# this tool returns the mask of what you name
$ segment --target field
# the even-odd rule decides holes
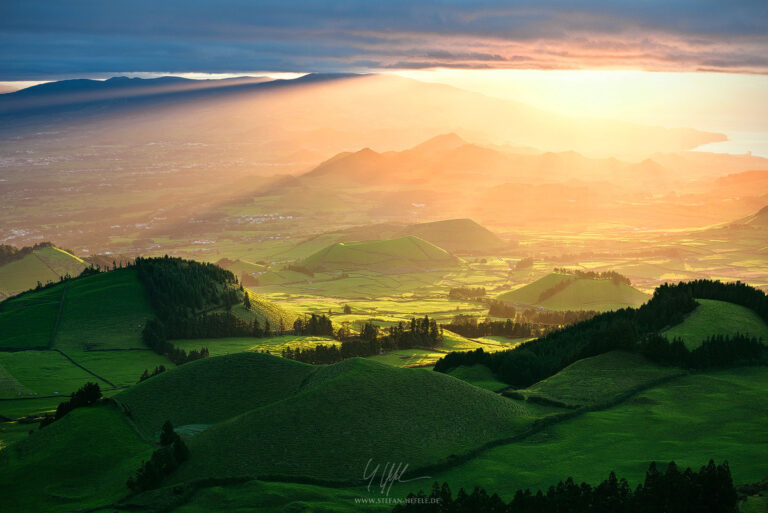
[[[682,323],[667,330],[663,334],[670,340],[677,338],[682,338],[688,348],[693,349],[700,346],[704,339],[713,335],[722,335],[747,334],[759,338],[764,342],[768,341],[768,326],[752,310],[735,304],[722,301],[702,299],[696,299],[700,306]]]
[[[87,265],[83,260],[63,250],[53,247],[44,247],[34,251],[19,260],[0,266],[0,300],[35,287],[38,282],[44,284],[50,281],[54,282],[66,275],[77,276]]]

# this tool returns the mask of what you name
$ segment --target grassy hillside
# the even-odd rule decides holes
[[[671,340],[675,338],[682,338],[689,349],[693,349],[701,345],[704,339],[713,335],[722,335],[747,334],[761,338],[764,342],[768,342],[768,327],[763,320],[759,318],[755,312],[745,307],[731,303],[716,300],[696,299],[700,306],[682,323],[663,332],[664,336]]]
[[[78,409],[51,425],[0,451],[0,511],[17,512],[69,512],[86,507],[110,503],[126,494],[125,480],[155,448],[142,441],[131,427],[127,419],[113,406],[104,405]]]
[[[448,376],[420,369],[398,369],[362,359],[351,359],[326,367],[315,367],[298,393],[212,427],[189,440],[193,457],[180,469],[175,481],[206,475],[271,475],[304,476],[330,480],[360,479],[368,457],[380,461],[404,461],[415,467],[443,460],[494,439],[512,435],[532,420],[518,404]]]
[[[141,331],[145,323],[153,314],[145,293],[138,280],[134,269],[121,269],[74,280],[68,283],[59,326],[54,345],[62,350],[136,348],[144,348],[141,339]]]
[[[395,239],[360,242],[341,242],[327,247],[310,256],[303,261],[304,266],[313,270],[333,270],[337,271],[366,269],[383,272],[425,270],[455,267],[459,261],[443,249],[417,237],[408,236]]]
[[[485,366],[479,364],[471,366],[461,366],[451,370],[448,374],[458,379],[465,381],[478,387],[493,391],[499,390],[508,387],[505,383],[498,381],[490,370]]]
[[[552,273],[534,282],[512,291],[500,295],[497,299],[511,303],[523,305],[541,307],[553,310],[593,310],[604,311],[622,308],[639,306],[647,300],[649,296],[623,283],[616,283],[607,279],[589,279],[563,273]],[[554,287],[561,289],[548,297],[541,296]]]
[[[171,420],[175,426],[194,424],[213,424],[296,394],[302,382],[315,368],[306,364],[258,353],[249,352],[200,360],[186,364],[171,372],[167,372],[151,378],[115,396],[113,400],[125,406],[140,429],[146,436],[154,436],[165,420]]]
[[[620,351],[614,351],[577,361],[558,373],[520,392],[529,397],[534,396],[541,397],[574,406],[586,406],[604,403],[623,393],[663,378],[682,374],[680,369],[659,366],[650,362],[641,355]]]
[[[409,235],[418,237],[447,250],[453,252],[466,252],[481,253],[500,249],[510,244],[486,228],[469,219],[453,219],[426,223],[413,224],[407,227],[402,231],[402,235]]]
[[[546,487],[571,475],[576,482],[596,482],[606,478],[611,470],[629,479],[631,487],[642,480],[651,461],[664,462],[675,461],[679,467],[699,467],[711,459],[729,462],[736,483],[758,482],[768,473],[768,445],[765,441],[765,410],[768,406],[768,368],[754,367],[685,376],[648,390],[610,409],[588,413],[552,426],[521,442],[508,444],[485,451],[466,463],[432,474],[432,480],[450,482],[452,490],[480,486],[498,493],[504,500],[510,500],[517,489]],[[418,482],[398,487],[397,493],[404,495],[423,486]]]
[[[49,281],[58,281],[61,276],[69,275],[75,276],[88,266],[83,260],[65,251],[55,247],[42,247],[25,256],[19,260],[0,266],[0,301],[4,298],[35,287],[38,281],[43,284]]]

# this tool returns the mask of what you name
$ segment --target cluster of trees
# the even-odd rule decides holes
[[[516,387],[525,387],[556,373],[577,360],[618,349],[633,350],[647,336],[679,323],[697,306],[693,295],[695,290],[686,283],[675,285],[666,284],[657,288],[650,301],[638,308],[629,308],[597,315],[590,319],[554,332],[510,350],[494,353],[476,352],[463,353],[457,352],[449,353],[435,364],[435,371],[444,372],[458,366],[480,363],[488,367],[499,380]]]
[[[711,336],[704,340],[701,345],[693,350],[689,350],[681,338],[676,338],[671,342],[664,337],[657,334],[651,334],[639,344],[639,351],[649,359],[663,365],[669,365],[697,369],[768,364],[768,346],[762,343],[760,339],[746,335],[737,334],[732,336],[718,335]]]
[[[149,461],[143,462],[141,467],[137,470],[135,476],[130,476],[126,483],[127,487],[134,492],[140,492],[157,488],[165,477],[169,475],[184,461],[189,458],[189,451],[186,445],[180,437],[174,430],[170,421],[166,421],[162,428],[160,443],[162,447],[154,451]]]
[[[297,335],[308,335],[334,337],[334,330],[331,320],[325,315],[320,315],[312,314],[311,316],[302,318],[301,316],[295,320],[293,326],[294,333]]]
[[[92,382],[88,382],[71,395],[69,400],[59,404],[57,408],[54,416],[46,416],[39,425],[39,430],[60,419],[73,410],[78,408],[92,405],[102,397],[102,393],[98,384]]]
[[[451,323],[442,326],[465,337],[474,338],[486,336],[503,336],[509,338],[526,338],[541,335],[541,329],[528,323],[515,322],[510,319],[503,321],[494,321],[486,318],[479,323],[477,317],[470,315],[460,314],[453,317]]]
[[[540,324],[564,327],[591,319],[601,312],[584,310],[572,310],[562,311],[529,309],[520,314],[521,319],[532,324]]]
[[[517,271],[533,267],[534,263],[534,259],[531,257],[526,257],[516,262],[513,268],[514,271]]]
[[[576,270],[564,268],[555,268],[554,272],[574,275],[581,278],[596,280],[610,280],[617,284],[622,284],[631,285],[631,282],[629,278],[615,271],[608,271],[600,272]]]
[[[237,281],[233,273],[210,263],[204,263],[167,256],[159,258],[136,258],[134,265],[138,272],[139,278],[144,285],[156,315],[163,322],[191,317],[205,309],[228,308],[240,302],[242,293],[236,286]]]
[[[451,288],[448,295],[448,298],[454,300],[462,300],[473,301],[482,300],[486,295],[486,289],[483,287],[478,287],[474,288],[470,287],[458,287],[454,288]]]
[[[158,366],[150,373],[146,368],[140,377],[139,382],[145,381],[145,380],[162,373],[166,371],[166,367],[163,365]]]
[[[320,344],[312,348],[305,349],[285,347],[282,352],[282,357],[313,364],[325,364],[338,362],[348,358],[370,356],[386,351],[419,347],[436,347],[442,340],[442,330],[437,324],[435,320],[426,316],[422,319],[412,318],[409,324],[401,322],[396,325],[389,327],[382,337],[377,326],[369,322],[363,326],[358,336],[338,336],[342,344]]]
[[[492,317],[497,317],[511,319],[515,319],[517,315],[517,310],[513,306],[506,303],[502,301],[496,299],[492,299],[487,302],[489,310],[488,315]]]
[[[727,462],[717,466],[712,460],[696,473],[689,468],[681,472],[674,462],[670,463],[664,473],[660,472],[655,463],[651,464],[642,483],[633,490],[624,478],[618,479],[613,471],[606,480],[594,487],[587,483],[577,484],[570,478],[551,487],[545,492],[539,491],[534,494],[529,490],[518,490],[512,500],[506,504],[497,494],[489,495],[483,488],[477,488],[469,495],[462,488],[454,499],[447,482],[440,487],[435,481],[430,496],[421,493],[408,496],[409,502],[395,506],[393,513],[579,513],[644,513],[653,512],[676,513],[704,512],[711,513],[733,513],[737,511],[738,497]]]

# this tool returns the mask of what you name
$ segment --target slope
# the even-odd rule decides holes
[[[571,407],[588,406],[604,403],[635,389],[649,385],[669,377],[681,375],[683,373],[680,369],[656,365],[638,354],[621,351],[613,351],[581,360],[570,365],[558,373],[520,392],[530,399],[539,398],[565,404]]]
[[[755,336],[768,343],[768,326],[755,312],[745,307],[724,301],[701,299],[697,299],[699,306],[681,323],[661,333],[670,340],[681,337],[689,349],[695,349],[707,338],[714,335],[730,335],[741,334]]]
[[[489,230],[470,219],[453,219],[426,223],[413,224],[407,227],[402,231],[402,235],[409,235],[418,237],[452,252],[471,252],[478,253],[496,250],[506,247],[510,244],[496,235]]]
[[[367,460],[372,457],[375,462],[404,461],[413,468],[448,460],[452,454],[460,454],[494,439],[510,436],[532,422],[526,410],[516,403],[448,376],[421,369],[399,369],[367,360],[355,358],[329,366],[315,368],[298,393],[210,428],[190,440],[191,458],[172,479],[181,481],[205,475],[229,476],[238,475],[277,475],[339,481],[361,480]]]
[[[102,405],[75,410],[55,423],[0,451],[0,510],[11,512],[68,512],[111,502],[126,494],[125,480],[151,453],[154,447],[140,439],[124,416],[113,406]]]
[[[55,247],[47,245],[34,250],[19,260],[0,266],[0,300],[27,290],[34,288],[38,282],[44,284],[50,281],[58,281],[60,277],[67,275],[75,276],[88,266],[83,260],[65,251]]]
[[[293,395],[298,391],[302,381],[315,369],[310,365],[253,352],[246,352],[200,360],[183,365],[171,372],[167,372],[151,378],[113,397],[135,421],[138,428],[147,436],[154,436],[165,420],[170,420],[176,427],[191,424],[213,424]]]
[[[604,311],[622,308],[639,306],[647,300],[649,296],[623,283],[616,283],[608,279],[591,279],[564,273],[550,273],[550,274],[518,289],[500,295],[497,299],[507,302],[521,305],[541,307],[554,310],[591,310]]]
[[[315,271],[369,270],[383,272],[403,272],[456,267],[459,260],[443,249],[414,236],[407,236],[395,239],[376,241],[354,242],[340,242],[327,247],[311,255],[302,262],[304,266]]]

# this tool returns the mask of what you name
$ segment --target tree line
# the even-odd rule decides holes
[[[638,345],[639,352],[650,360],[663,365],[674,366],[695,369],[742,366],[763,365],[768,364],[768,347],[755,337],[741,334],[736,334],[731,336],[721,335],[714,335],[706,338],[699,347],[692,350],[688,349],[682,339],[676,338],[671,342],[666,338],[657,334],[651,334]]]
[[[618,513],[737,513],[738,498],[728,463],[717,465],[712,460],[697,472],[688,468],[682,472],[673,461],[669,464],[664,472],[659,471],[655,462],[650,465],[644,480],[633,490],[625,478],[618,479],[613,471],[606,480],[595,486],[586,483],[576,484],[571,477],[551,487],[546,491],[518,490],[511,501],[506,503],[496,494],[489,495],[484,489],[477,487],[469,495],[462,487],[454,499],[447,482],[440,486],[436,481],[429,496],[422,491],[415,495],[410,494],[406,503],[394,506],[393,513]]]
[[[488,367],[499,380],[516,387],[526,387],[556,373],[577,360],[619,349],[636,351],[644,341],[649,340],[665,328],[681,323],[687,315],[698,306],[694,298],[717,299],[738,304],[752,309],[763,319],[768,319],[768,301],[764,292],[741,283],[726,283],[708,280],[698,280],[674,285],[664,284],[656,289],[652,298],[639,308],[629,308],[600,314],[580,323],[555,331],[510,350],[493,353],[478,351],[449,353],[437,362],[434,369],[439,372],[444,372],[461,365],[471,365],[479,363]],[[718,344],[734,345],[732,340],[719,342],[716,338],[707,346],[712,350]]]
[[[482,300],[486,295],[486,289],[483,287],[456,287],[449,289],[448,298],[452,300],[458,300],[473,301]]]
[[[435,320],[426,316],[422,319],[412,318],[409,323],[400,322],[387,328],[384,334],[380,334],[379,327],[369,322],[364,324],[359,335],[355,336],[344,332],[342,327],[337,335],[342,344],[320,344],[312,348],[293,348],[286,346],[282,351],[282,357],[312,364],[329,364],[353,357],[364,357],[379,354],[383,351],[388,351],[418,347],[434,348],[442,341],[442,330],[437,324]]]
[[[555,268],[554,272],[562,274],[567,274],[574,275],[580,278],[596,280],[610,280],[617,284],[622,284],[631,285],[631,282],[629,278],[615,271],[605,271],[601,272],[591,271],[586,271],[575,269],[559,268]]]
[[[510,319],[503,321],[495,321],[487,318],[479,322],[476,316],[460,314],[453,317],[451,322],[443,325],[443,327],[462,336],[470,338],[475,338],[487,336],[502,336],[508,338],[529,338],[533,336],[540,336],[546,328],[542,328],[526,322],[516,322]]]

